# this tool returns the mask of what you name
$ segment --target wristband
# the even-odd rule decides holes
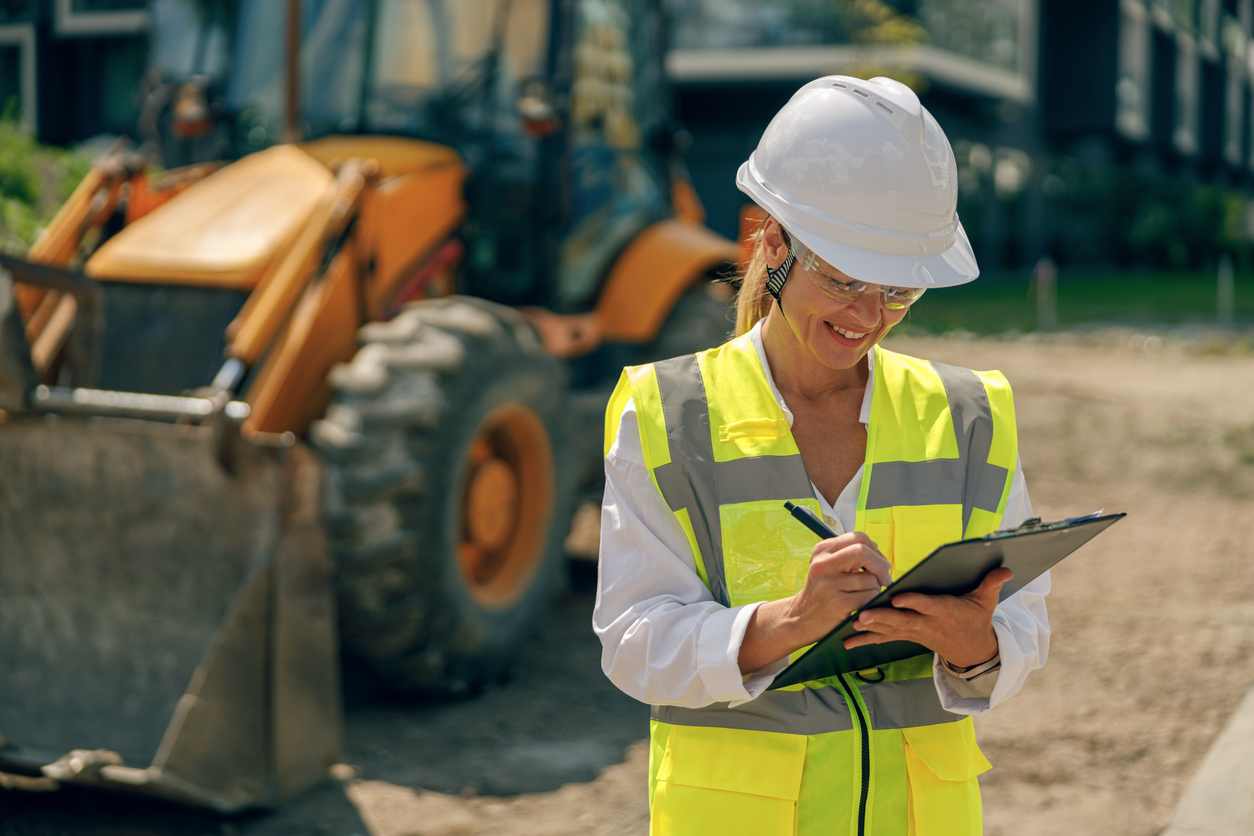
[[[955,666],[946,660],[942,659],[942,663],[949,672],[957,678],[964,681],[968,681],[1000,668],[1001,663],[999,650],[991,659],[973,666],[961,667]]]

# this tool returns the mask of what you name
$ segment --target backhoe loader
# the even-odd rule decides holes
[[[280,803],[324,776],[341,750],[340,658],[397,692],[465,696],[508,676],[527,632],[544,616],[564,577],[563,541],[578,491],[596,489],[605,401],[622,365],[714,345],[730,330],[726,298],[708,278],[737,258],[736,246],[701,226],[700,205],[686,180],[666,104],[660,0],[239,0],[235,10],[226,110],[237,159],[157,172],[121,145],[100,160],[27,253],[0,255],[0,634],[0,769],[162,797],[226,812]]]

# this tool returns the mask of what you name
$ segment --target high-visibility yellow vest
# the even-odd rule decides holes
[[[981,833],[982,819],[977,775],[990,767],[975,742],[972,720],[942,709],[932,679],[931,653],[881,667],[772,691],[732,710],[724,703],[697,709],[654,706],[651,725],[650,788],[652,834],[680,834],[813,834],[954,836]],[[787,421],[773,395],[748,335],[706,352],[626,369],[607,410],[607,454],[627,400],[634,399],[645,464],[688,538],[699,574],[716,600],[727,606],[784,598],[802,589],[816,539],[783,508],[783,500],[820,510]],[[871,415],[856,526],[877,543],[898,577],[940,544],[995,531],[1000,522],[1018,456],[1011,387],[999,372],[974,372],[876,349]]]

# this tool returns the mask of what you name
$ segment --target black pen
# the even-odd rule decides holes
[[[795,518],[822,539],[829,539],[839,536],[829,528],[815,513],[806,507],[797,505],[785,500],[784,506],[791,514]]]
[[[784,505],[791,515],[822,539],[829,539],[839,536],[828,526],[811,510],[803,506],[799,506],[789,501],[785,501]],[[863,572],[867,570],[860,566],[857,571]]]

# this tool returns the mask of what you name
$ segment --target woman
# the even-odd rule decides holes
[[[737,339],[708,352],[627,369],[609,405],[600,574],[594,628],[602,640],[604,672],[626,693],[653,706],[649,791],[654,834],[978,834],[982,829],[977,775],[990,767],[976,746],[970,715],[984,713],[1019,690],[1029,672],[1045,662],[1049,633],[1043,600],[1050,587],[1047,574],[998,605],[1009,570],[995,570],[967,597],[899,595],[890,607],[863,612],[849,645],[911,640],[934,651],[905,661],[790,688],[765,690],[788,662],[938,545],[1016,525],[1032,514],[1019,463],[1011,392],[1000,372],[978,373],[887,352],[876,345],[927,289],[972,281],[979,272],[956,213],[956,166],[945,134],[911,91],[893,80],[833,76],[805,85],[776,116],[738,175],[738,186],[767,212],[737,300]],[[840,536],[819,543],[782,508],[787,499],[821,514]]]

